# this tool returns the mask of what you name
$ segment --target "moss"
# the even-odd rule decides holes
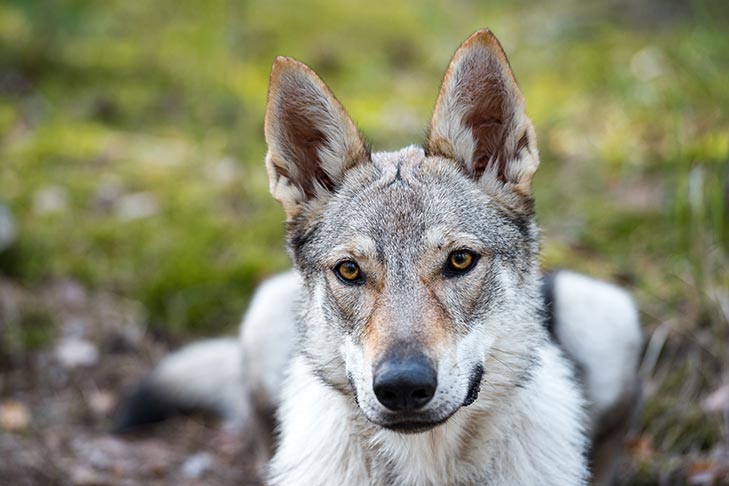
[[[39,309],[27,309],[21,313],[21,317],[18,324],[18,330],[20,343],[25,350],[36,350],[48,346],[53,340],[55,331],[52,318],[47,311]]]
[[[23,307],[13,316],[5,316],[0,327],[0,362],[19,358],[29,352],[44,349],[51,345],[56,335],[54,323],[51,315],[44,308],[33,308]]]

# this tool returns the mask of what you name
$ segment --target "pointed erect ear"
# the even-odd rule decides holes
[[[456,160],[464,165],[466,170],[476,179],[484,181],[488,186],[506,187],[523,196],[529,196],[531,179],[539,163],[533,126],[525,113],[524,101],[501,45],[489,30],[480,30],[467,39],[456,52],[446,72],[435,107],[427,143],[428,153]]]
[[[341,181],[345,172],[360,163],[369,160],[368,148],[353,122],[327,87],[309,67],[291,58],[278,57],[273,64],[269,87],[265,126],[265,135],[268,146],[266,162],[271,192],[284,208],[288,219],[295,217],[306,203],[327,197]]]

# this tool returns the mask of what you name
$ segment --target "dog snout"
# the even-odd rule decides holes
[[[374,393],[380,403],[388,409],[395,412],[412,411],[421,408],[431,401],[437,388],[437,372],[424,355],[418,355],[404,359],[388,359],[383,361],[376,367],[373,382]]]

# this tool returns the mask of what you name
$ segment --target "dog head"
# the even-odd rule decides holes
[[[354,397],[365,416],[376,425],[403,432],[425,431],[444,421],[481,394],[482,407],[498,401],[530,373],[539,339],[537,273],[538,234],[529,183],[539,163],[533,127],[525,113],[524,102],[501,46],[491,32],[484,30],[471,35],[455,53],[440,89],[425,148],[409,147],[397,152],[372,153],[350,117],[322,81],[306,66],[290,58],[278,58],[274,63],[270,83],[265,129],[269,149],[266,160],[271,191],[286,212],[289,250],[296,267],[304,276],[307,297],[301,320],[302,351],[312,369],[324,382]]]

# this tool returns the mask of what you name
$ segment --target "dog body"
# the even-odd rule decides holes
[[[209,374],[206,388],[230,389],[231,377],[237,385],[224,401],[194,385],[191,376],[229,362],[218,341],[218,354],[207,354],[201,344],[185,357],[172,355],[153,374],[145,387],[160,396],[184,397],[258,427],[264,448],[273,451],[265,482],[272,485],[405,484],[581,485],[588,480],[588,438],[595,425],[634,394],[640,335],[635,307],[620,289],[572,274],[558,273],[546,295],[555,315],[551,336],[545,324],[545,295],[537,260],[539,239],[529,185],[539,162],[534,132],[502,48],[490,32],[481,30],[468,39],[454,55],[442,84],[425,148],[410,147],[394,152],[371,153],[350,118],[325,85],[307,66],[287,58],[278,58],[272,72],[266,121],[267,165],[272,193],[286,211],[289,250],[296,269],[263,285],[254,298],[242,326],[239,360],[218,385]],[[613,309],[598,320],[591,318],[596,308]],[[570,305],[573,293],[593,306]],[[276,447],[270,439],[273,422],[279,426]],[[586,389],[575,378],[574,364],[580,368]]]

